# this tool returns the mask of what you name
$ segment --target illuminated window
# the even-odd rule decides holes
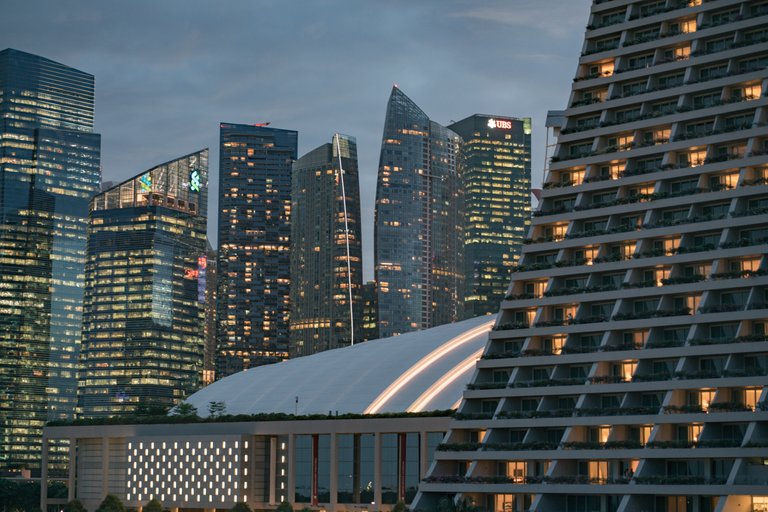
[[[527,474],[526,469],[526,462],[522,461],[507,461],[506,473],[507,477],[511,479],[513,483],[517,483],[521,484],[526,482],[526,478]]]

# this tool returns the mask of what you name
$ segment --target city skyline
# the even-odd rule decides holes
[[[365,280],[373,277],[373,213],[376,172],[387,94],[393,82],[402,85],[413,99],[443,125],[479,112],[533,118],[533,186],[540,184],[544,149],[543,123],[547,109],[563,107],[567,98],[561,93],[571,81],[589,1],[560,0],[542,7],[525,2],[424,2],[417,5],[328,2],[296,12],[268,2],[258,8],[259,18],[271,21],[254,29],[243,21],[252,19],[256,8],[244,3],[232,3],[228,12],[203,5],[181,10],[173,1],[153,7],[154,17],[147,21],[140,6],[104,6],[95,2],[83,2],[64,11],[45,2],[18,3],[0,22],[0,45],[38,54],[92,73],[98,78],[96,130],[103,134],[103,179],[121,183],[136,168],[146,168],[196,147],[210,147],[212,162],[218,161],[217,132],[220,121],[251,123],[271,121],[274,127],[299,130],[301,155],[326,141],[328,132],[346,133],[357,137],[360,157]],[[320,56],[344,50],[349,56],[333,66],[315,69]],[[318,80],[301,84],[289,77],[301,67],[314,68]],[[211,212],[217,211],[217,165],[211,166]],[[546,23],[546,14],[556,8],[564,21],[557,24]],[[289,33],[279,49],[262,44]],[[209,234],[216,246],[215,215],[210,215]],[[40,20],[36,17],[42,7],[58,14]],[[339,24],[356,28],[339,35],[334,34]],[[544,78],[536,85],[525,77],[535,74]],[[399,38],[400,29],[411,31],[413,38]],[[366,19],[379,19],[381,23],[369,27]],[[249,67],[259,71],[238,74]],[[164,145],[151,143],[162,136]],[[220,35],[225,22],[227,35]]]

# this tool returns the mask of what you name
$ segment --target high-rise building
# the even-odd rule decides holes
[[[364,341],[379,339],[378,316],[377,297],[377,286],[375,281],[368,281],[363,285],[362,292],[363,311],[362,324],[362,331],[361,335]]]
[[[362,314],[362,253],[360,211],[360,200],[356,140],[351,137],[335,134],[331,142],[322,145],[299,158],[293,165],[291,212],[291,275],[290,357],[298,357],[348,345],[361,340]]]
[[[464,318],[496,313],[508,287],[511,267],[517,260],[531,219],[531,118],[514,118],[475,114],[447,127],[462,137],[464,205],[464,271],[465,277]]]
[[[395,85],[388,102],[379,164],[375,212],[375,273],[378,286],[379,335],[385,337],[453,322],[461,317],[463,306],[463,190],[461,185],[460,136],[432,120]]]
[[[79,404],[83,418],[122,415],[157,407],[166,409],[199,388],[203,369],[207,261],[206,252],[206,234],[208,183],[208,150],[205,149],[154,167],[95,196],[91,201],[88,236],[79,394]]]
[[[298,132],[271,128],[260,125],[221,124],[220,139],[220,171],[219,180],[217,338],[216,379],[251,367],[281,361],[289,356],[290,233],[292,164],[296,160]]]
[[[209,243],[207,247],[206,284],[205,321],[205,345],[202,382],[204,386],[212,383],[215,379],[216,345],[217,284],[217,251],[212,248]]]
[[[764,464],[768,442],[768,277],[768,132],[765,128],[768,78],[768,2],[717,1],[594,0],[570,101],[536,214],[497,324],[443,446],[445,452],[422,487],[421,509],[442,494],[457,492],[487,510],[713,511],[760,510],[768,507]]]
[[[11,49],[0,51],[0,472],[23,467],[39,468],[42,428],[48,420],[73,419],[77,401],[77,365],[80,345],[85,244],[89,198],[98,191],[100,180],[100,135],[93,133],[94,103],[94,76],[48,59]],[[60,457],[66,457],[66,447],[53,450]]]

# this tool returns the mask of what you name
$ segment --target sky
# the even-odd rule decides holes
[[[96,132],[101,133],[103,181],[121,181],[168,160],[206,147],[210,148],[209,203],[209,239],[216,246],[219,122],[246,123],[271,122],[272,127],[299,130],[299,156],[330,140],[334,132],[357,137],[361,187],[365,279],[373,279],[373,217],[377,168],[387,99],[395,83],[434,120],[445,125],[476,113],[533,118],[533,187],[540,187],[544,164],[546,111],[566,107],[592,0],[26,0],[4,0],[0,25],[0,50],[9,47],[37,54],[96,75]]]

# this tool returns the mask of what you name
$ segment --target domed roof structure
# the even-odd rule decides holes
[[[459,403],[462,393],[486,344],[487,336],[495,321],[496,316],[482,316],[477,318],[393,337],[360,343],[354,346],[331,350],[270,365],[255,367],[227,377],[204,388],[189,397],[186,401],[197,408],[201,416],[207,415],[209,402],[225,402],[227,414],[286,413],[295,414],[359,413],[414,412],[455,408]]]

